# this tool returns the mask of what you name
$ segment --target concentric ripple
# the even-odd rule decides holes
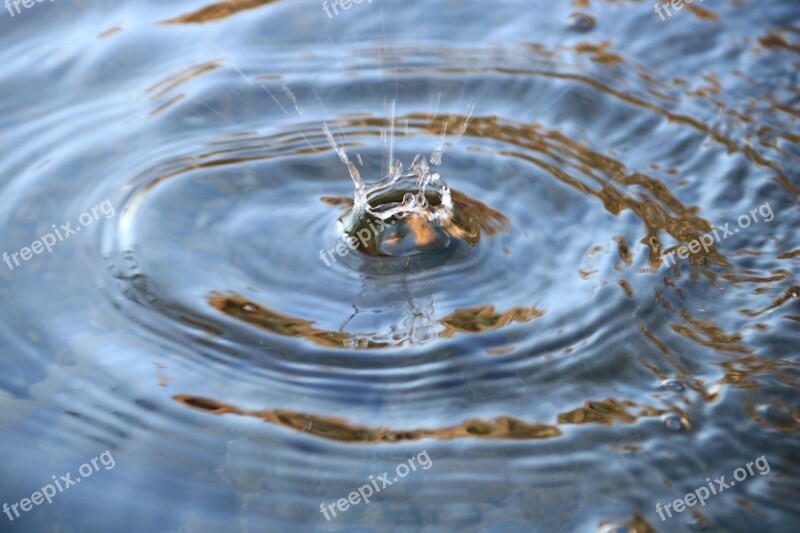
[[[343,513],[336,527],[498,531],[543,531],[658,528],[652,507],[765,453],[780,476],[753,480],[748,502],[722,498],[690,517],[723,529],[792,521],[790,495],[797,478],[788,436],[797,433],[798,211],[797,30],[776,33],[764,22],[758,43],[732,39],[751,35],[756,4],[689,13],[667,27],[638,3],[590,6],[582,16],[569,6],[552,7],[532,29],[508,1],[494,7],[498,30],[449,6],[416,27],[400,1],[364,2],[330,23],[317,4],[260,0],[167,8],[145,1],[135,23],[79,43],[24,75],[28,83],[53,78],[34,119],[7,107],[0,128],[14,127],[30,141],[2,159],[4,250],[17,251],[47,229],[109,199],[116,211],[18,270],[3,272],[1,338],[12,368],[0,380],[10,450],[41,442],[0,473],[16,491],[51,449],[70,449],[46,466],[55,472],[101,447],[115,450],[120,467],[78,498],[84,508],[141,500],[140,523],[158,530],[291,530],[329,527],[318,509],[421,450],[427,450],[436,466],[381,495],[380,504]],[[372,183],[420,155],[433,162],[443,184],[428,198],[453,208],[436,226],[409,219],[361,248],[344,244],[377,215],[353,226],[353,170]],[[667,268],[661,257],[768,203],[773,215]],[[655,54],[689,28],[720,39],[674,59]],[[28,522],[41,528],[75,510],[55,507]],[[123,527],[131,515],[89,519],[87,528]],[[88,72],[115,83],[88,80],[68,98],[58,91]],[[796,9],[773,7],[769,20],[800,16]],[[7,55],[9,79],[26,63]],[[642,12],[657,31],[641,36]],[[613,20],[622,20],[626,41],[617,40]],[[307,25],[311,11],[325,30]]]

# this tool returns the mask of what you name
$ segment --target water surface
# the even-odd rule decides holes
[[[800,305],[799,115],[800,5],[791,0],[698,2],[662,21],[647,3],[620,1],[362,2],[329,18],[318,1],[58,1],[0,16],[0,131],[6,143],[0,158],[0,250],[10,257],[0,268],[0,352],[4,370],[0,376],[0,502],[15,503],[109,449],[116,463],[11,522],[0,514],[1,531],[682,531],[791,531],[797,529]],[[451,190],[454,211],[446,245],[421,222],[380,249],[393,253],[335,252],[353,204],[354,184],[324,131],[325,124],[355,169],[371,183],[423,153]],[[663,522],[655,508],[763,456],[770,468]],[[320,510],[425,451],[432,462],[329,521]],[[11,256],[58,229],[53,251]],[[713,245],[679,257],[676,250],[717,231]]]

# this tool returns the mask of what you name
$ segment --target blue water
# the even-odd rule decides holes
[[[0,13],[0,254],[0,431],[0,531],[252,532],[299,531],[793,531],[798,529],[800,266],[800,128],[800,4],[792,0],[695,2],[662,20],[650,4],[637,2],[421,2],[366,0],[329,17],[320,2],[239,0],[208,6],[202,1],[55,0]],[[421,254],[372,255],[340,245],[354,192],[352,179],[323,132],[324,123],[367,182],[386,176],[395,157],[407,167],[418,153],[430,159],[444,138],[440,175],[454,195],[446,246],[437,246],[425,224],[410,223],[401,240],[384,234],[384,250],[421,246]],[[729,487],[682,511],[674,502],[724,476]],[[23,502],[69,474],[74,482],[45,501]],[[368,504],[357,490],[372,486]]]

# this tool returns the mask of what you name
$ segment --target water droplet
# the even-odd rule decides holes
[[[768,403],[764,403],[756,407],[756,414],[762,421],[771,426],[790,428],[796,424],[792,407],[780,401]]]
[[[662,381],[659,385],[659,389],[667,391],[676,392],[680,392],[686,389],[685,385],[682,381],[675,379],[669,379]]]
[[[665,415],[662,420],[663,424],[669,429],[677,431],[689,429],[689,425],[688,421],[684,418],[677,415]]]
[[[303,111],[299,105],[295,96],[289,88],[283,83],[281,87],[285,94],[289,97],[299,115],[303,115]]]
[[[581,13],[573,13],[570,17],[570,22],[569,29],[578,32],[587,32],[593,29],[596,24],[596,20],[591,16]]]

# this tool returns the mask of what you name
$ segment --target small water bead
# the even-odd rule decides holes
[[[756,406],[756,415],[765,423],[773,427],[791,429],[797,427],[798,423],[797,412],[789,405],[779,400],[774,402],[766,403]]]
[[[569,29],[577,32],[584,33],[592,30],[596,24],[596,20],[591,16],[581,13],[573,13],[570,17],[570,22]]]
[[[666,391],[676,392],[680,392],[686,389],[685,384],[681,381],[676,379],[669,379],[662,381],[659,385],[659,389]]]
[[[676,415],[665,415],[662,420],[663,424],[669,429],[677,431],[688,429],[690,429],[690,425],[688,421],[684,418],[680,416]]]

